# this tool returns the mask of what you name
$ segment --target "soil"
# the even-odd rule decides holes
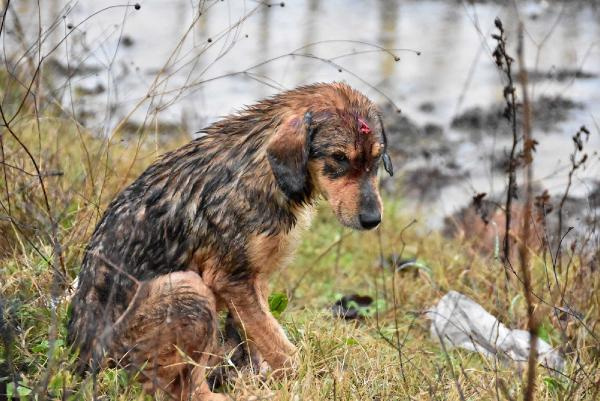
[[[388,151],[393,160],[394,164],[400,167],[405,163],[420,157],[426,158],[430,158],[435,155],[439,155],[448,156],[453,154],[454,144],[444,137],[444,130],[442,126],[434,123],[430,123],[420,126],[408,117],[403,114],[395,112],[390,105],[382,107],[383,122],[385,127],[388,139]]]
[[[458,144],[448,139],[441,125],[429,122],[421,126],[405,115],[394,112],[392,106],[382,106],[384,122],[388,139],[388,151],[398,174],[392,179],[383,177],[382,188],[391,193],[400,193],[404,195],[422,200],[436,200],[442,188],[455,183],[466,176],[457,162],[456,151]],[[401,177],[400,181],[396,177]]]
[[[569,80],[578,79],[590,79],[597,78],[598,74],[589,71],[585,71],[577,69],[570,69],[562,68],[560,69],[553,69],[546,71],[533,70],[528,72],[528,78],[530,82],[547,81],[551,81],[564,82]]]
[[[65,77],[85,76],[98,74],[102,71],[101,67],[84,64],[83,63],[72,65],[68,65],[54,58],[50,58],[44,62],[44,66],[48,69],[50,74]]]
[[[503,116],[505,108],[504,104],[496,104],[487,109],[476,107],[468,109],[453,119],[451,125],[452,128],[479,135],[489,134],[499,130],[507,135],[511,133],[511,126],[510,121]],[[567,120],[570,115],[570,112],[576,109],[582,109],[583,105],[570,99],[559,96],[550,97],[542,96],[533,103],[533,113],[535,120],[536,127],[544,131],[552,131],[556,129],[557,125]],[[522,110],[521,105],[517,105],[517,124],[521,126]],[[473,139],[477,139],[477,135],[473,135]]]
[[[438,198],[443,188],[455,184],[466,177],[466,173],[455,171],[439,166],[426,166],[413,169],[408,171],[404,174],[402,182],[404,195],[421,200],[432,200]]]

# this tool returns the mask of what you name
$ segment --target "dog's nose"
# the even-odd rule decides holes
[[[377,226],[381,221],[381,216],[379,212],[377,211],[373,211],[375,212],[364,212],[359,214],[359,221],[361,225],[364,229],[371,229]]]

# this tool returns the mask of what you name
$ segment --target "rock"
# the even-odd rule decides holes
[[[369,308],[373,302],[373,299],[369,296],[363,296],[356,294],[349,295],[346,295],[334,303],[331,309],[334,317],[349,320],[359,319],[370,314]]]

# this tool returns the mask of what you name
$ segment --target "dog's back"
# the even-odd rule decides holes
[[[268,162],[258,156],[265,134],[259,130],[262,125],[267,125],[273,116],[266,110],[255,108],[208,127],[202,136],[179,149],[165,155],[151,166],[110,204],[94,232],[86,249],[79,278],[79,285],[72,302],[72,312],[69,324],[69,342],[80,349],[81,368],[86,368],[92,356],[98,363],[104,351],[112,347],[112,338],[118,329],[115,325],[126,311],[141,282],[164,274],[189,269],[193,258],[198,265],[202,258],[217,259],[234,279],[245,280],[249,273],[245,245],[250,232],[267,232],[272,234],[288,229],[294,222],[294,215],[278,213],[276,220],[270,211],[278,201],[271,183],[263,185],[268,167],[257,165]]]

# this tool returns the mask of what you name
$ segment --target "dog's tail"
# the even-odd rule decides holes
[[[108,336],[102,334],[100,329],[106,322],[107,318],[99,303],[95,302],[85,302],[90,299],[90,292],[94,291],[93,287],[89,289],[79,288],[78,289],[70,304],[70,316],[67,329],[68,333],[67,340],[73,351],[79,353],[75,367],[75,371],[79,374],[83,374],[88,371],[96,372],[100,369],[101,363],[105,348],[102,343],[101,338]]]
[[[126,308],[127,302],[122,302],[121,296],[111,296],[115,293],[123,293],[122,289],[114,282],[115,287],[110,290],[95,287],[92,280],[87,279],[85,272],[79,276],[80,282],[76,292],[71,301],[70,308],[70,316],[67,329],[68,333],[67,340],[73,351],[80,353],[75,369],[80,375],[87,371],[96,372],[101,368],[106,357],[119,350],[115,348],[114,339],[124,322],[127,312],[132,308]],[[139,288],[135,298],[139,298],[145,288]],[[129,305],[136,303],[134,299]]]
[[[82,270],[79,279],[79,287],[72,299],[70,307],[70,318],[68,324],[68,335],[67,339],[73,350],[79,352],[79,357],[75,368],[80,375],[87,371],[96,372],[101,368],[108,357],[117,357],[123,353],[125,344],[121,344],[115,341],[122,333],[127,324],[130,313],[135,310],[148,295],[148,288],[147,283],[142,283],[134,288],[131,281],[126,277],[119,274],[113,275],[111,280],[102,280],[100,287],[87,270]],[[96,270],[96,275],[100,274]]]

